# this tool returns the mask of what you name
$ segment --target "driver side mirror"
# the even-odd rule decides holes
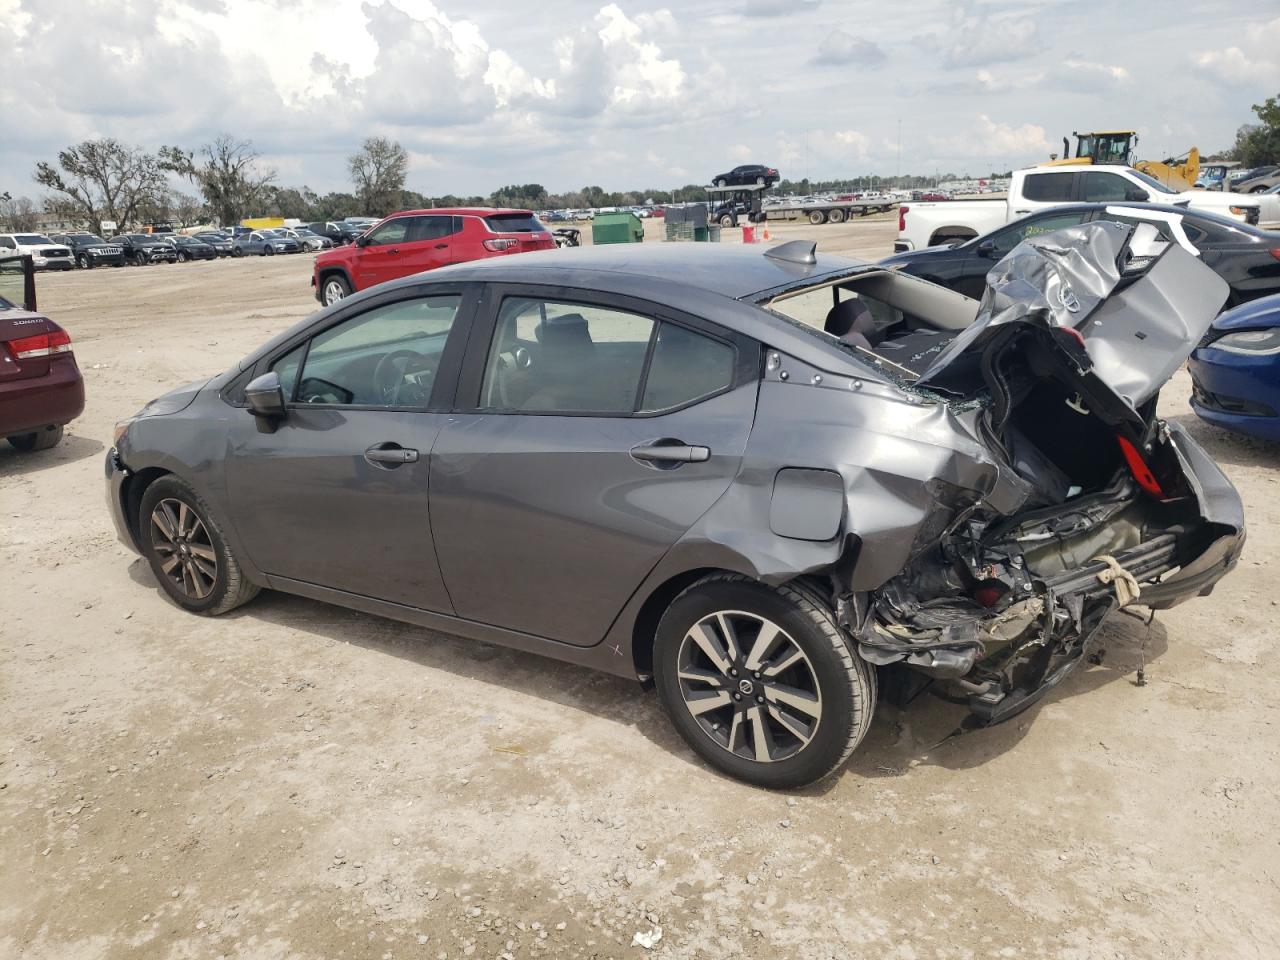
[[[370,241],[367,235],[360,235],[355,238],[354,243],[361,248],[369,245]]]
[[[260,429],[265,427],[268,433],[275,430],[275,421],[284,417],[286,413],[285,400],[279,374],[275,371],[270,371],[250,381],[245,390],[245,398],[249,410],[258,420]]]
[[[987,239],[980,243],[977,247],[977,252],[980,257],[991,258],[995,258],[995,245],[993,240]]]
[[[1143,190],[1136,188],[1130,188],[1126,191],[1125,198],[1127,202],[1145,202],[1149,200],[1148,194]]]

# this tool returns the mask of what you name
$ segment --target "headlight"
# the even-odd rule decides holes
[[[1262,330],[1248,330],[1231,332],[1212,342],[1207,346],[1229,352],[1246,355],[1256,356],[1280,354],[1280,327]]]
[[[115,424],[113,434],[113,445],[117,447],[119,446],[129,427],[138,418],[132,417],[119,421]]]
[[[1230,213],[1237,216],[1247,216],[1251,208],[1244,206],[1231,206],[1229,209]]]

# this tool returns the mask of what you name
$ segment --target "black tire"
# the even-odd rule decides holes
[[[756,186],[764,186],[766,182],[764,177],[759,177],[756,181]]]
[[[719,217],[719,223],[721,227],[731,227],[735,226],[735,218],[730,215],[726,214]]]
[[[653,656],[656,688],[667,716],[692,749],[718,770],[743,781],[768,788],[796,788],[836,774],[867,732],[876,703],[875,671],[853,652],[830,611],[808,592],[790,585],[774,589],[738,575],[722,574],[699,580],[674,600],[659,622]],[[733,700],[697,718],[690,710],[680,677],[687,636],[696,625],[720,612],[731,612],[734,617],[759,618],[779,627],[784,641],[804,654],[804,663],[767,680],[746,665],[747,649],[740,650],[731,673],[702,670],[714,680],[704,691],[715,696],[732,695]],[[780,759],[758,760],[743,754],[755,752],[753,726],[743,718],[739,727],[731,720],[737,712],[755,710],[751,703],[780,706],[768,693],[798,676],[814,682],[818,715],[809,731],[809,740],[792,737],[799,745],[777,750]],[[767,718],[771,753],[776,745],[775,733],[787,737],[784,727]],[[729,744],[717,741],[703,723],[712,723]],[[729,747],[742,737],[744,741],[732,753]]]
[[[808,215],[808,220],[811,224],[820,225],[826,221],[826,213],[820,210],[813,210]]]
[[[25,453],[46,450],[55,446],[62,440],[65,428],[61,425],[47,427],[30,433],[6,437],[8,441],[16,450]]]
[[[722,188],[728,185],[725,179],[717,179],[715,186]]]
[[[243,251],[241,247],[237,246],[233,248],[232,253],[232,257],[239,258],[243,256]]]
[[[162,588],[184,610],[206,616],[222,615],[249,601],[259,592],[260,588],[245,578],[241,568],[220,526],[201,497],[184,481],[171,475],[160,478],[147,487],[141,499],[138,517],[139,540],[145,557]],[[216,557],[215,575],[210,580],[202,579],[201,584],[208,583],[207,593],[200,596],[184,587],[163,568],[176,553],[165,554],[158,546],[168,541],[152,518],[161,503],[170,504],[176,502],[186,506],[200,522],[202,534],[189,540],[186,545],[190,551],[197,545],[211,548]],[[193,563],[199,558],[190,552],[186,555]],[[185,561],[179,561],[180,570]]]
[[[839,223],[845,221],[845,213],[843,209],[836,208],[827,212],[827,218],[830,223]]]
[[[136,266],[145,266],[148,262],[148,258],[146,254],[138,250],[134,255],[133,259]]]
[[[185,251],[180,251],[177,255],[177,262],[188,262],[190,258]]]
[[[81,269],[91,269],[93,266],[92,260],[87,253],[80,253],[76,259],[76,265]]]
[[[329,306],[350,295],[352,291],[349,282],[340,274],[329,274],[321,279],[321,293],[323,306]],[[331,292],[338,295],[331,296]]]
[[[264,245],[262,253],[263,256],[271,256],[275,254],[274,248],[269,245]]]

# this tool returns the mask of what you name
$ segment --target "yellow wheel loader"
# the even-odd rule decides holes
[[[1192,147],[1184,156],[1157,161],[1134,161],[1133,154],[1139,138],[1135,130],[1116,131],[1072,132],[1077,141],[1075,155],[1071,155],[1069,139],[1063,137],[1063,157],[1052,159],[1044,165],[1113,164],[1129,165],[1175,190],[1191,190],[1200,174],[1200,156],[1197,147]]]

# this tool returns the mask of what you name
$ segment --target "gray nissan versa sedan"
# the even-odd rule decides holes
[[[1029,705],[1076,667],[1104,617],[1130,602],[1161,610],[1208,591],[1237,561],[1245,535],[1241,501],[1220,470],[1178,425],[1155,418],[1156,391],[1190,352],[1228,295],[1225,284],[1187,252],[1128,227],[1106,222],[1071,228],[1026,242],[995,267],[982,303],[880,266],[820,255],[803,240],[771,248],[687,245],[605,247],[482,260],[384,284],[320,311],[215,378],[168,392],[119,425],[106,465],[110,505],[121,539],[144,556],[169,597],[192,613],[224,614],[269,587],[653,682],[672,722],[694,750],[722,772],[772,788],[805,784],[837,771],[867,731],[877,699],[877,668],[898,662],[963,698],[982,722],[1001,721]]]

